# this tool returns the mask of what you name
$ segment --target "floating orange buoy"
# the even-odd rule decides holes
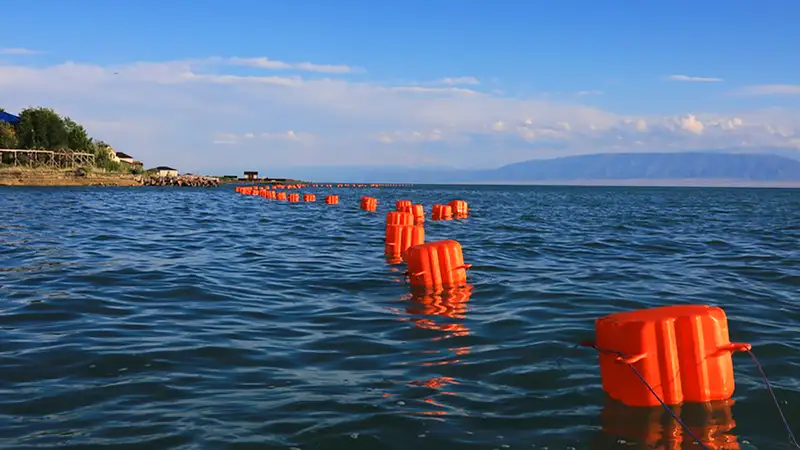
[[[373,212],[376,210],[377,206],[377,199],[372,197],[365,196],[361,198],[361,209],[362,209]]]
[[[603,388],[611,398],[630,406],[656,406],[661,404],[648,387],[667,405],[675,405],[684,402],[706,402],[731,398],[734,391],[734,377],[731,353],[735,351],[750,351],[750,344],[734,344],[730,343],[726,315],[721,308],[704,305],[679,305],[612,314],[595,320],[596,347],[599,352],[600,370]]]
[[[457,287],[466,284],[466,271],[471,265],[465,264],[460,243],[454,240],[444,240],[409,247],[406,251],[404,257],[407,263],[410,283],[413,288],[424,288]]]
[[[415,245],[419,245],[424,243],[425,237],[424,228],[420,226],[410,225],[387,225],[385,235],[385,254],[402,257],[408,248]]]
[[[292,194],[288,194],[288,201],[291,202],[298,202],[300,201],[300,197],[299,193],[290,193]]]
[[[327,195],[325,199],[326,204],[338,204],[339,202],[339,196],[335,195]]]
[[[316,196],[315,194],[311,194],[307,193],[303,195],[303,201],[306,202],[316,202]]]
[[[432,220],[451,220],[453,215],[453,211],[451,206],[447,205],[435,204],[432,208],[432,212],[431,216]]]
[[[463,218],[468,216],[469,209],[466,201],[460,200],[452,200],[449,204],[451,207],[453,212],[453,216],[459,218]]]
[[[414,225],[414,217],[412,213],[404,212],[391,211],[387,213],[386,220],[386,225]]]
[[[398,200],[396,203],[396,211],[400,212],[404,210],[401,208],[407,207],[411,207],[413,203],[409,200]]]
[[[276,193],[276,199],[284,201],[287,200],[287,194],[285,191],[281,191]]]
[[[415,219],[415,223],[420,223],[424,222],[424,209],[423,205],[419,204],[408,206],[404,206],[399,210],[402,212],[409,212],[413,214]]]

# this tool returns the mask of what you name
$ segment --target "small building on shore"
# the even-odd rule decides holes
[[[244,179],[249,181],[258,179],[258,172],[256,171],[244,171]]]
[[[19,117],[4,111],[0,111],[0,122],[4,122],[15,126],[19,123]]]
[[[178,170],[167,166],[159,166],[154,169],[155,175],[162,177],[178,177]]]

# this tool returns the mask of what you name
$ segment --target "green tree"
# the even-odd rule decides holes
[[[0,148],[9,149],[13,149],[18,148],[18,141],[16,131],[14,127],[10,124],[5,122],[0,122]]]
[[[61,149],[68,148],[69,144],[69,134],[66,126],[64,122],[61,118],[54,110],[49,108],[38,107],[24,109],[19,115],[19,122],[17,126],[17,137],[19,141],[20,147],[30,149]]]
[[[95,149],[93,141],[88,135],[84,127],[74,121],[70,117],[65,117],[63,120],[65,128],[67,132],[68,146],[72,150],[84,152],[94,152]]]

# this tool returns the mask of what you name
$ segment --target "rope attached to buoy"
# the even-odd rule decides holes
[[[579,344],[579,346],[590,347],[601,353],[616,355],[616,360],[621,363],[628,365],[635,374],[668,413],[682,428],[693,440],[705,450],[709,449],[681,420],[663,400],[658,395],[648,382],[634,366],[634,364],[638,359],[629,357],[617,351],[597,347],[595,343],[591,341],[586,341]],[[755,364],[763,380],[786,429],[790,444],[795,448],[800,449],[800,445],[794,435],[786,417],[783,412],[778,400],[762,367],[749,345],[744,346],[734,346],[729,350],[736,351],[747,352]]]

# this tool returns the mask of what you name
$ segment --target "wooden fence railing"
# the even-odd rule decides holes
[[[37,167],[68,168],[87,165],[94,165],[95,161],[95,155],[90,153],[44,150],[14,149],[0,149],[0,163],[20,167]]]

